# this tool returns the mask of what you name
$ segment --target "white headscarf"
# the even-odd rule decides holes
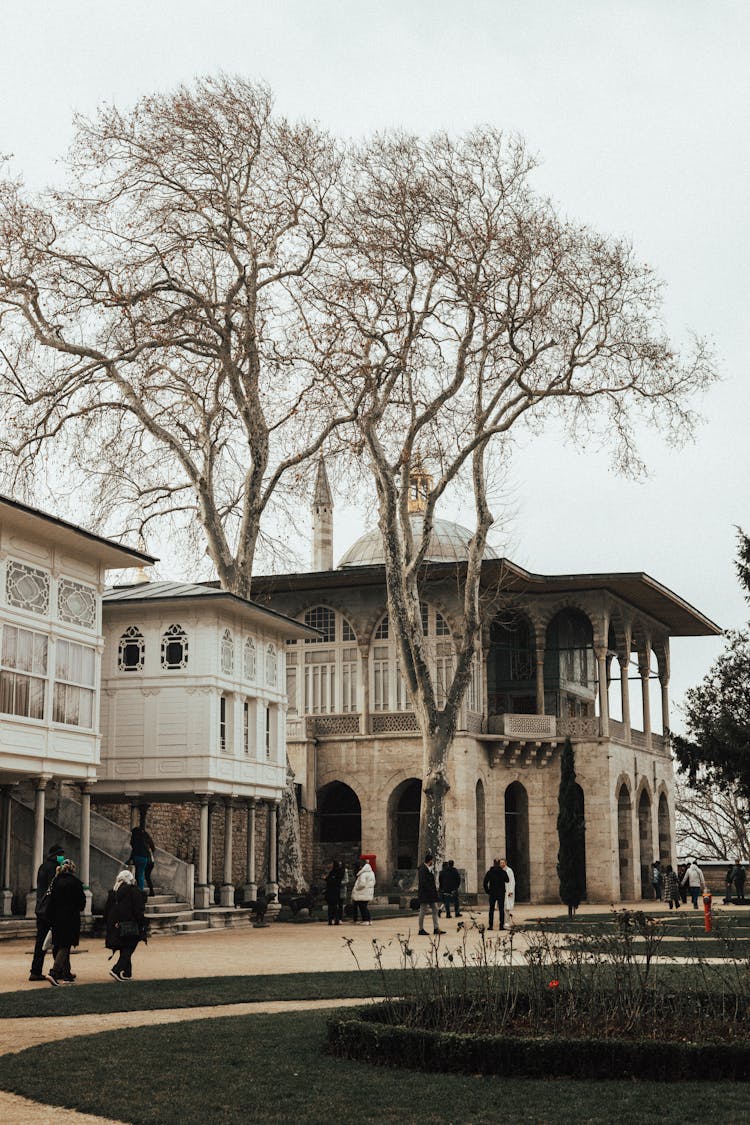
[[[122,884],[135,885],[135,878],[132,872],[126,869],[119,872],[116,878],[113,889],[117,891]]]

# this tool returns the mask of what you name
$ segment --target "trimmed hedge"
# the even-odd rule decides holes
[[[566,1038],[561,1036],[542,1038],[509,1035],[467,1034],[408,1027],[378,1021],[384,1007],[397,1014],[399,1004],[384,1004],[349,1011],[328,1021],[328,1045],[335,1055],[383,1066],[453,1073],[551,1078],[566,1077],[585,1079],[635,1078],[653,1081],[719,1080],[750,1081],[750,1043],[714,1043],[700,1044],[677,1041]]]

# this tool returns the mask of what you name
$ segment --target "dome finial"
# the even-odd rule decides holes
[[[411,514],[424,512],[426,508],[427,497],[432,488],[432,478],[423,467],[421,456],[418,454],[414,457],[409,476],[408,512]]]

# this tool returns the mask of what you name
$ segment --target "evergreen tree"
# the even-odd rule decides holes
[[[573,748],[569,738],[564,743],[561,760],[561,772],[558,799],[558,814],[557,825],[559,844],[557,867],[561,899],[568,907],[569,916],[573,915],[585,894],[585,827],[576,780]]]
[[[687,775],[692,787],[708,786],[731,787],[745,801],[750,800],[750,626],[742,630],[726,632],[726,647],[701,684],[686,692],[685,716],[687,733],[685,737],[673,736],[673,745],[680,767]],[[736,569],[747,599],[750,603],[750,539],[740,531]]]

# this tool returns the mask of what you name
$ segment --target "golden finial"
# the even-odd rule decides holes
[[[427,497],[432,488],[432,478],[423,468],[421,459],[418,455],[414,460],[409,477],[408,513],[424,513],[426,506]]]

